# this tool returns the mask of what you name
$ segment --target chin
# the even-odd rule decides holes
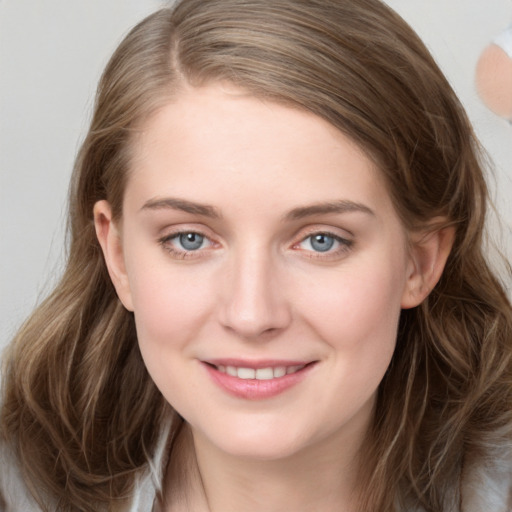
[[[246,417],[237,422],[232,420],[228,426],[226,423],[218,424],[217,428],[202,430],[200,435],[204,441],[215,449],[232,457],[257,461],[278,461],[292,458],[297,455],[306,454],[312,446],[318,447],[325,443],[330,445],[332,440],[338,437],[335,432],[331,432],[327,425],[323,425],[320,429],[308,424],[298,425],[289,416],[277,418],[272,421],[267,417],[261,417],[256,415],[251,418]]]
[[[291,457],[299,453],[304,447],[299,443],[295,443],[291,440],[286,441],[279,437],[276,439],[274,435],[274,438],[263,438],[259,437],[252,439],[243,438],[238,441],[230,439],[229,443],[225,443],[223,446],[219,446],[223,451],[232,456],[238,458],[264,462],[283,460]]]

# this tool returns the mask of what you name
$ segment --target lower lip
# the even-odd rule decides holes
[[[261,400],[274,397],[286,391],[301,382],[315,365],[314,363],[309,364],[297,372],[277,378],[267,380],[247,379],[241,379],[219,371],[214,367],[208,364],[203,363],[211,378],[218,386],[231,395],[240,398],[248,400]]]

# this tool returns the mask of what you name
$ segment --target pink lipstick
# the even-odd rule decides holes
[[[233,396],[250,400],[261,400],[271,398],[280,394],[302,381],[317,362],[293,361],[280,361],[270,360],[251,362],[235,359],[214,360],[204,361],[202,363],[212,379],[219,387]]]

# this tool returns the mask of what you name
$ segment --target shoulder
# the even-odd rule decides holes
[[[486,460],[472,466],[468,472],[467,476],[463,484],[462,492],[464,512],[479,512],[483,510],[487,510],[495,512],[510,512],[512,509],[512,446],[507,446],[502,450]]]
[[[19,511],[30,512],[41,512],[41,510],[32,498],[26,486],[19,470],[17,462],[13,454],[4,443],[0,441],[0,496],[4,502],[5,512],[15,512]]]
[[[144,512],[153,510],[157,496],[161,494],[165,470],[167,464],[169,453],[169,442],[171,439],[171,430],[172,419],[170,418],[164,422],[153,457],[149,461],[149,466],[147,470],[139,475],[136,484],[133,499],[127,512]]]
[[[512,24],[511,26],[494,38],[492,42],[496,45],[500,47],[511,59],[512,57]]]
[[[505,446],[502,450],[493,452],[493,456],[489,455],[484,459],[480,459],[468,465],[463,471],[463,477],[460,485],[461,505],[455,505],[454,500],[459,501],[458,494],[458,489],[446,497],[443,511],[472,512],[512,512],[512,446]],[[426,512],[425,508],[418,505],[413,504],[413,500],[404,499],[404,501],[397,501],[396,508],[399,512]]]
[[[12,452],[5,444],[0,441],[0,512],[42,512],[42,510],[32,497],[25,483],[19,468],[16,458]],[[153,473],[150,471],[140,475],[134,493],[133,499],[118,512],[147,512],[152,510],[157,488]]]

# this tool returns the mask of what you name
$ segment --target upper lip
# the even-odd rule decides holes
[[[230,366],[240,368],[260,369],[265,368],[287,367],[294,366],[303,366],[316,361],[312,360],[289,360],[279,359],[251,360],[235,358],[216,358],[212,359],[203,360],[203,362],[217,367],[220,366]]]

